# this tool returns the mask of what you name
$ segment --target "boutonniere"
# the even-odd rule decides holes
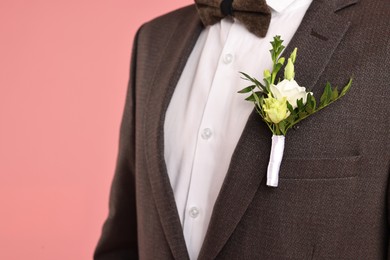
[[[295,74],[294,64],[297,57],[297,47],[290,55],[284,68],[284,79],[276,81],[277,74],[284,65],[286,60],[281,54],[285,47],[282,45],[283,41],[280,36],[275,36],[272,42],[271,56],[273,63],[272,71],[264,70],[264,83],[260,83],[258,80],[243,72],[240,72],[245,80],[251,81],[251,85],[238,92],[241,93],[250,93],[246,100],[254,103],[255,108],[272,132],[272,143],[269,162],[267,170],[267,185],[273,187],[278,187],[279,171],[283,156],[285,143],[285,137],[289,129],[301,121],[331,104],[346,94],[350,89],[352,82],[352,77],[347,84],[340,92],[337,87],[333,87],[327,82],[318,104],[312,92],[306,91],[306,88],[301,86],[294,80]]]

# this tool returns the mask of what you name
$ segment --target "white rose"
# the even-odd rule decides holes
[[[288,102],[290,103],[294,110],[297,106],[297,100],[302,99],[303,99],[303,104],[306,104],[307,98],[307,93],[305,87],[300,87],[296,81],[294,80],[290,80],[284,79],[284,80],[278,83],[277,85],[271,84],[270,89],[273,95],[276,99],[280,100],[284,97],[286,97]]]

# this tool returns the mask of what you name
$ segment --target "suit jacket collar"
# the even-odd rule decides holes
[[[145,124],[144,134],[148,137],[145,141],[145,153],[147,160],[148,173],[156,206],[166,238],[175,259],[188,259],[188,255],[172,189],[170,184],[164,159],[164,150],[163,129],[166,111],[178,80],[194,45],[202,29],[201,23],[194,7],[191,16],[176,22],[177,26],[170,36],[152,81],[153,90],[149,93],[144,120]],[[267,167],[271,142],[271,134],[259,116],[254,111],[249,119],[233,155],[229,169],[214,207],[208,231],[198,259],[213,259],[218,255],[242,217],[258,189],[266,189],[264,177]],[[307,12],[301,24],[286,50],[288,56],[295,46],[300,50],[295,67],[297,72],[296,78],[297,82],[311,90],[313,89],[349,26],[349,22],[339,16],[336,12],[357,2],[357,0],[331,1],[314,0]]]

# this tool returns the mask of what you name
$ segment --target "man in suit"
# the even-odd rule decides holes
[[[192,5],[165,15],[143,25],[134,40],[129,85],[121,127],[118,159],[110,197],[110,212],[94,255],[95,259],[373,259],[389,258],[389,194],[388,189],[390,165],[389,119],[390,73],[390,27],[388,23],[390,8],[388,0],[268,1],[209,1],[199,1],[196,6]],[[271,133],[252,106],[236,93],[244,82],[240,81],[238,71],[245,71],[261,79],[261,69],[269,68],[268,41],[279,32],[289,45],[284,53],[290,54],[294,47],[298,47],[298,57],[295,65],[296,81],[316,95],[320,94],[327,81],[342,87],[353,74],[353,84],[349,93],[339,101],[304,121],[287,135],[278,188],[267,187],[265,177],[271,144]],[[249,18],[236,19],[236,8],[240,3],[244,11],[256,9],[268,23],[263,21],[261,29],[248,23]]]

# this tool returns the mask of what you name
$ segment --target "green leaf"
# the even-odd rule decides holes
[[[272,50],[268,50],[270,51],[272,60],[275,61],[276,60],[275,56],[275,52],[274,49],[270,49]]]
[[[316,101],[314,96],[310,93],[308,93],[307,97],[307,101],[305,107],[306,105],[305,111],[310,114],[314,113],[316,108]]]
[[[295,119],[295,114],[291,113],[289,117],[286,118],[286,121],[291,125],[294,123]]]
[[[253,94],[252,94],[246,98],[245,99],[246,101],[255,102],[255,99]]]
[[[243,79],[251,81],[253,81],[253,78],[247,74],[243,72],[238,72],[244,76]]]
[[[303,98],[297,100],[298,111],[300,111],[304,110]]]
[[[282,45],[283,41],[280,36],[275,36],[271,42],[272,48],[272,50],[270,50],[271,55],[273,63],[277,63],[278,58],[281,53],[285,47],[285,46]]]
[[[265,83],[266,81],[267,86],[271,85],[272,80],[272,76],[264,78]]]
[[[331,86],[329,82],[327,82],[327,83],[324,90],[323,94],[321,95],[320,102],[320,107],[323,107],[327,105],[331,100],[332,94],[332,90]]]
[[[350,89],[352,84],[353,78],[352,80],[352,76],[349,81],[345,87],[343,89],[340,94],[340,97],[344,96]]]
[[[294,114],[295,112],[291,104],[287,101],[287,107],[291,114]]]
[[[301,119],[305,117],[306,117],[307,113],[306,111],[299,111],[298,113],[298,117]]]
[[[313,109],[315,110],[316,108],[317,102],[315,97],[310,93],[309,92],[310,96],[310,99],[313,105]]]
[[[262,101],[261,103],[262,99],[262,96],[259,97],[255,91],[253,94],[255,100],[255,104],[260,108],[258,109],[262,109],[262,105],[261,107]]]
[[[274,74],[277,74],[279,70],[280,70],[283,65],[280,63],[276,63],[278,64],[275,64],[273,71]]]
[[[284,136],[286,132],[286,122],[284,120],[278,123],[278,127],[280,131]]]
[[[331,99],[333,101],[337,99],[339,95],[338,87],[337,86],[332,90],[332,94]]]
[[[253,78],[254,80],[254,82],[258,88],[262,91],[264,91],[266,88],[263,84],[258,81],[257,79]]]
[[[309,115],[310,114],[314,112],[311,102],[307,102],[305,106],[305,113],[306,111]]]
[[[282,64],[283,65],[285,61],[285,59],[286,58],[282,57],[280,58],[279,58],[277,62],[278,64]]]
[[[248,93],[252,91],[256,86],[257,85],[253,85],[249,86],[237,92],[240,93]]]
[[[265,91],[267,88],[262,84],[255,78],[250,76],[247,74],[243,72],[238,72],[243,75],[242,79],[250,81],[256,85],[261,91]]]
[[[259,91],[252,93],[250,96],[245,99],[245,100],[253,102],[257,101],[256,100],[254,95],[260,96],[264,93],[262,92]]]

